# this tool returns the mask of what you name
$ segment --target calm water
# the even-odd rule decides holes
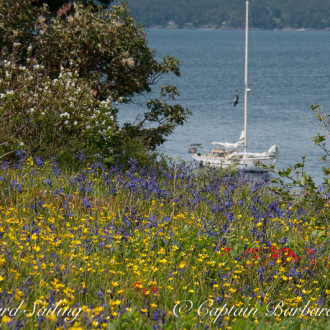
[[[312,123],[313,117],[309,105],[321,104],[328,113],[330,108],[330,32],[322,31],[249,31],[249,84],[250,90],[248,104],[248,151],[264,152],[273,144],[277,144],[280,153],[276,168],[284,168],[301,160],[301,156],[307,155],[307,171],[320,183],[322,177],[320,156],[323,152],[315,147],[311,139],[318,131]],[[183,127],[178,127],[167,143],[160,150],[168,155],[186,160],[191,160],[191,154],[187,154],[187,146],[192,143],[201,143],[206,151],[211,148],[210,142],[215,141],[237,142],[243,128],[244,82],[244,31],[182,30],[149,30],[147,36],[150,47],[156,49],[157,59],[166,54],[174,55],[182,62],[180,78],[172,78],[168,81],[180,87],[181,95],[176,101],[191,110],[193,115]],[[127,104],[120,113],[120,121],[132,120],[144,109]],[[234,109],[233,104],[236,89],[240,96],[240,103]],[[158,89],[155,95],[159,95]]]

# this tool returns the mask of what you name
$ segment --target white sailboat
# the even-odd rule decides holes
[[[247,97],[250,90],[248,87],[248,17],[249,1],[246,1],[246,15],[245,38],[245,81],[244,104],[244,129],[241,134],[239,141],[235,143],[221,142],[212,142],[213,145],[217,146],[217,149],[213,149],[210,154],[203,155],[195,153],[191,156],[198,162],[199,166],[203,166],[224,168],[232,166],[236,166],[238,168],[244,168],[249,171],[260,171],[265,170],[258,166],[258,162],[268,166],[274,165],[278,157],[278,149],[276,145],[271,146],[268,151],[261,153],[255,153],[247,152]],[[245,148],[243,152],[237,151],[241,147]]]

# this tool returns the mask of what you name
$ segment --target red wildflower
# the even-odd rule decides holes
[[[277,260],[278,259],[278,255],[275,253],[271,255],[272,258]]]
[[[157,287],[154,286],[150,289],[143,289],[142,291],[142,295],[145,296],[146,296],[151,293],[151,294],[156,295],[160,294],[159,293]]]
[[[311,249],[307,248],[309,249],[306,249],[307,254],[311,255],[316,253]]]
[[[151,289],[151,292],[155,294],[158,294],[159,293],[157,287],[153,286]]]
[[[288,248],[284,247],[277,249],[276,248],[272,246],[271,249],[273,253],[271,256],[273,259],[277,260],[280,258],[282,259],[283,263],[287,262],[286,258],[292,258],[290,259],[294,262],[296,262],[301,258],[295,254],[294,251]]]
[[[133,288],[137,291],[142,288],[142,284],[140,282],[136,282],[133,284]]]
[[[225,247],[224,250],[224,252],[222,253],[221,254],[222,257],[225,253],[229,253],[232,249],[230,247]]]
[[[252,248],[247,250],[246,249],[245,254],[251,254],[252,256],[252,257],[256,258],[260,258],[260,257],[259,253],[261,252],[261,248],[256,249]]]
[[[294,251],[288,248],[283,247],[278,249],[274,246],[270,246],[270,258],[275,260],[282,259],[282,262],[285,263],[287,262],[287,258],[291,257],[291,261],[296,262],[301,258],[295,254]],[[263,252],[261,248],[256,249],[250,248],[252,249],[247,249],[244,254],[249,254],[254,258],[261,258]]]

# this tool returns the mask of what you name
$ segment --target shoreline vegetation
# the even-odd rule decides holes
[[[128,0],[128,5],[135,19],[146,26],[162,26],[195,27],[244,28],[245,16],[245,0],[205,0],[201,2],[200,0],[167,0],[166,2],[159,0]],[[272,1],[266,0],[250,0],[250,10],[249,19],[251,27],[271,29],[295,28],[299,29],[304,28],[319,29],[330,28],[330,23],[329,17],[330,9],[330,5],[328,0],[295,0],[291,1],[283,0]]]
[[[202,30],[223,31],[245,31],[244,29],[238,28],[227,28],[207,27],[184,27],[180,28],[176,26],[175,27],[169,26],[159,26],[155,26],[145,27],[146,30],[154,29],[161,30]],[[299,32],[314,31],[330,31],[330,28],[321,29],[301,28],[289,28],[277,29],[279,28],[273,29],[252,28],[249,28],[250,31],[295,31]]]

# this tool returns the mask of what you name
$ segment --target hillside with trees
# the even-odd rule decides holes
[[[232,28],[236,29],[243,28],[244,24],[244,12],[245,8],[243,0],[169,0],[165,1],[159,0],[127,0],[133,16],[137,21],[141,22],[147,27],[157,26],[162,27],[195,28],[207,27],[216,28]],[[290,28],[297,29],[303,28],[308,29],[323,29],[330,28],[330,1],[326,0],[279,0],[275,1],[269,0],[250,0],[250,24],[252,28],[263,29],[286,29]]]

